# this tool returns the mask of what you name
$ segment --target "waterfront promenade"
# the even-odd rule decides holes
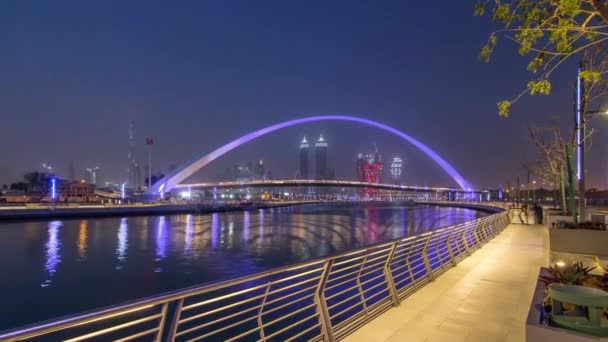
[[[462,341],[471,342],[507,342],[525,341],[525,322],[538,275],[539,267],[548,265],[549,260],[548,243],[548,233],[543,225],[532,225],[510,224],[503,232],[469,257],[406,299],[401,302],[400,306],[391,309],[346,338],[347,342],[365,341],[452,342]]]

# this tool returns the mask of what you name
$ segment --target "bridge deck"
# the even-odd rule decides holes
[[[410,342],[425,341],[440,341],[444,342],[461,341],[471,342],[476,341],[525,341],[525,322],[530,303],[536,284],[539,267],[548,265],[548,235],[544,226],[511,224],[498,236],[472,255],[444,274],[403,301],[399,307],[393,308],[355,332],[344,340],[349,342],[362,341],[406,341]]]

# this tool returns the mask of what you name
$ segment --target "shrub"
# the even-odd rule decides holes
[[[547,270],[549,274],[541,276],[540,279],[545,285],[556,283],[570,285],[582,285],[593,276],[589,273],[596,267],[583,266],[583,263],[579,261],[575,263],[569,264],[562,266],[550,266]]]

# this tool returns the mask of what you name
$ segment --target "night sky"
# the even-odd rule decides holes
[[[528,139],[527,126],[558,119],[565,130],[571,125],[574,64],[565,64],[555,76],[552,96],[527,97],[513,106],[510,119],[499,118],[495,102],[517,94],[531,77],[525,70],[526,60],[517,55],[515,46],[503,38],[491,65],[479,61],[476,56],[492,27],[489,17],[473,17],[473,1],[185,1],[174,2],[146,1],[14,1],[0,3],[0,184],[17,181],[24,171],[39,169],[42,162],[53,164],[61,176],[67,176],[69,162],[73,159],[79,177],[85,167],[101,166],[101,180],[118,182],[126,179],[129,117],[134,118],[137,143],[136,158],[146,164],[145,136],[154,136],[153,161],[155,171],[165,171],[170,164],[179,164],[251,131],[281,121],[311,115],[348,114],[377,120],[395,127],[424,142],[454,166],[475,187],[493,186],[525,175],[520,163],[537,159]],[[404,182],[414,185],[455,185],[436,165],[406,143],[375,129],[354,124],[333,122],[304,125],[273,133],[223,157],[196,175],[196,179],[211,179],[235,163],[263,159],[276,177],[293,177],[297,168],[298,141],[304,133],[310,138],[323,133],[329,142],[329,166],[335,168],[337,178],[353,179],[356,154],[370,149],[375,141],[386,159],[398,154],[406,160]],[[588,156],[589,187],[607,187],[606,165],[608,120],[594,122],[599,131]]]

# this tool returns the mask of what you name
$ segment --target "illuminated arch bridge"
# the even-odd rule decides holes
[[[413,192],[471,192],[466,190],[442,187],[424,187],[404,185],[373,183],[360,182],[356,181],[336,180],[314,180],[292,179],[283,179],[281,180],[270,180],[248,181],[242,182],[238,181],[218,182],[207,182],[184,184],[179,184],[174,187],[174,190],[182,191],[197,190],[210,190],[244,188],[258,188],[281,187],[300,187],[315,186],[349,188],[362,188],[382,190],[402,191]]]
[[[291,120],[269,126],[247,134],[230,142],[207,154],[198,157],[178,168],[154,184],[146,193],[149,196],[158,196],[170,191],[177,186],[184,180],[214,160],[234,149],[250,141],[277,130],[288,127],[305,123],[321,121],[343,121],[359,123],[378,128],[396,135],[415,146],[443,169],[455,182],[462,190],[466,191],[470,190],[470,185],[449,163],[432,150],[422,143],[403,132],[392,127],[375,121],[359,117],[340,115],[328,115],[324,116],[314,116]]]

